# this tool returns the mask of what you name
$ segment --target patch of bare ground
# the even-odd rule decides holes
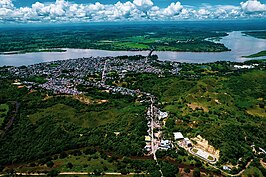
[[[264,169],[265,168],[266,170],[266,162],[263,162],[262,158],[260,161],[260,162]]]
[[[194,145],[195,147],[203,150],[209,153],[215,157],[217,159],[219,159],[220,156],[219,155],[220,151],[214,148],[213,146],[209,145],[208,141],[200,136],[199,134],[197,137],[193,138],[190,139],[196,142]]]
[[[197,103],[190,103],[186,105],[194,111],[197,109],[201,109],[205,112],[209,112],[208,108],[201,105]]]
[[[102,104],[108,102],[108,100],[101,100],[95,99],[95,100],[88,97],[84,95],[64,95],[50,96],[46,95],[46,97],[42,100],[45,101],[54,97],[67,97],[78,100],[79,101],[83,103],[88,105],[93,104]]]

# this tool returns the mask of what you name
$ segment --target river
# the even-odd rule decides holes
[[[173,61],[193,63],[203,63],[219,61],[229,61],[242,62],[251,59],[244,58],[241,56],[245,56],[259,52],[266,49],[266,40],[244,35],[239,31],[228,32],[229,36],[223,37],[219,42],[222,43],[232,51],[225,52],[217,52],[219,53],[211,52],[180,52],[160,51],[156,51],[152,54],[158,54],[159,60],[163,61],[168,60]],[[129,55],[148,55],[149,51],[111,51],[91,49],[66,49],[66,52],[41,52],[21,54],[5,55],[0,55],[0,66],[8,65],[9,66],[16,66],[36,64],[36,63],[74,58],[91,57],[97,57]],[[256,59],[266,58],[266,57],[260,57]]]

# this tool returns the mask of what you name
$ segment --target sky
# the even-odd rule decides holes
[[[123,21],[173,21],[196,20],[223,20],[232,19],[236,20],[249,19],[266,19],[266,0],[178,0],[119,0],[121,1],[115,0],[0,0],[0,24],[10,24],[47,23],[78,23]]]

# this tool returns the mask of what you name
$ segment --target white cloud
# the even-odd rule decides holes
[[[246,12],[250,13],[251,12],[266,12],[266,4],[262,4],[260,1],[254,0],[249,0],[245,2],[241,2],[240,4],[243,11]]]
[[[44,3],[36,2],[30,7],[25,7],[17,8],[13,5],[12,0],[0,0],[0,23],[9,22],[27,23],[32,22],[47,22],[45,23],[54,22],[77,22],[100,21],[112,21],[125,20],[129,21],[138,20],[171,20],[194,19],[217,19],[224,18],[222,19],[247,18],[266,18],[266,5],[257,0],[248,0],[244,2],[241,2],[239,6],[222,5],[218,6],[204,5],[202,7],[184,6],[179,1],[169,4],[167,8],[162,8],[155,6],[152,0],[136,0],[128,1],[123,3],[119,1],[114,4],[107,4],[107,5],[97,2],[93,4],[78,4],[70,2],[66,0],[57,0],[53,3]]]
[[[183,8],[183,7],[180,2],[175,2],[177,3],[171,3],[168,7],[163,10],[163,14],[167,16],[174,16],[179,15],[179,14]]]
[[[147,11],[149,9],[153,6],[153,2],[150,0],[134,0],[133,3],[134,5],[135,3],[135,6],[139,9],[144,10],[142,11]]]
[[[14,4],[13,6],[12,0],[1,0],[0,3],[0,8],[9,8],[9,9],[13,8]]]

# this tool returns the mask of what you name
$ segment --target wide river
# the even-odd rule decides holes
[[[160,51],[156,51],[152,54],[158,55],[159,59],[163,61],[168,60],[181,62],[196,63],[203,63],[219,61],[231,61],[242,62],[249,59],[241,57],[259,52],[266,49],[266,39],[260,39],[249,36],[244,35],[239,31],[228,32],[229,36],[223,37],[219,42],[222,43],[232,51],[226,52],[220,52],[216,53],[212,52],[178,52]],[[42,52],[21,54],[5,55],[0,55],[0,66],[8,65],[9,66],[14,66],[29,65],[38,63],[43,62],[68,59],[74,58],[91,57],[95,57],[99,56],[101,57],[110,56],[133,55],[148,55],[149,51],[110,51],[91,49],[67,49],[67,52]],[[266,57],[260,57],[259,59],[266,58]]]

